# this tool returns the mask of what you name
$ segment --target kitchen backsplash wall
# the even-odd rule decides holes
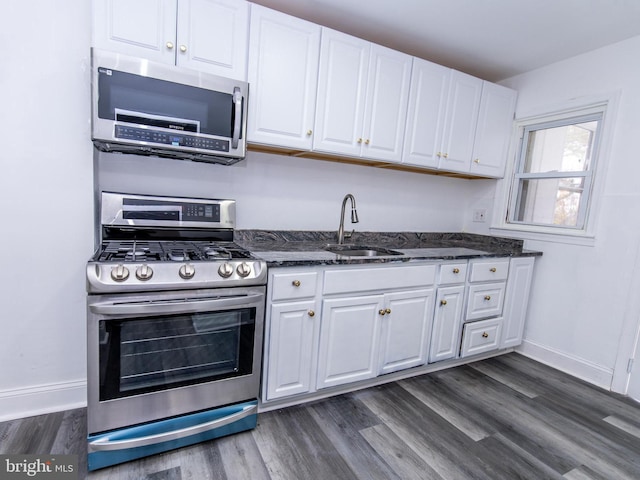
[[[148,157],[99,153],[97,157],[99,189],[137,193],[230,198],[237,200],[237,229],[314,230],[332,230],[338,227],[342,200],[345,194],[352,193],[356,199],[360,223],[353,225],[346,221],[345,228],[365,231],[466,231],[468,213],[472,206],[483,205],[490,211],[495,187],[495,180],[470,180],[428,175],[253,152],[249,152],[246,160],[232,166],[223,166]],[[478,224],[473,233],[486,233],[479,230]]]

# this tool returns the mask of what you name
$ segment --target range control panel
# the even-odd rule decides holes
[[[117,138],[154,144],[169,145],[179,147],[187,147],[214,151],[229,152],[230,148],[230,141],[208,138],[204,138],[199,136],[176,133],[150,129],[119,125],[115,124],[115,138]]]

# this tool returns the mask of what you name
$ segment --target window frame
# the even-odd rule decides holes
[[[494,205],[493,220],[490,230],[494,234],[536,240],[585,245],[595,245],[596,220],[607,169],[609,146],[612,138],[614,113],[617,109],[620,92],[609,95],[578,99],[519,118],[514,121],[512,140],[505,175],[498,183]],[[589,193],[580,216],[578,227],[510,221],[515,197],[521,179],[531,174],[525,174],[521,171],[526,147],[525,141],[525,128],[529,127],[530,132],[535,126],[559,124],[566,125],[572,119],[588,118],[592,115],[600,116],[599,133],[594,143],[589,172],[549,172],[542,174],[533,174],[537,178],[570,178],[583,175],[585,179],[584,191]]]
[[[593,173],[598,161],[600,139],[602,134],[603,120],[603,111],[580,115],[572,115],[564,118],[527,124],[523,125],[523,131],[520,141],[520,147],[512,182],[508,208],[507,224],[516,225],[527,225],[545,227],[556,229],[567,229],[580,231],[585,229],[587,215],[591,201]],[[528,173],[524,172],[531,133],[541,130],[584,123],[598,120],[598,127],[594,135],[588,169],[579,171],[573,170],[543,172],[539,173]],[[520,181],[525,180],[535,180],[577,178],[583,178],[582,194],[577,219],[576,226],[529,222],[516,220],[517,213],[520,209],[523,199],[520,193]]]

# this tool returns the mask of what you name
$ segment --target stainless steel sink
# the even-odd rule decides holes
[[[389,256],[403,255],[403,253],[388,249],[376,247],[355,245],[328,245],[325,250],[339,255],[348,256],[368,257]]]

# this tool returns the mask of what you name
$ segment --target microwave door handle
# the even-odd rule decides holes
[[[89,442],[89,452],[119,450],[140,447],[183,438],[201,433],[230,424],[253,414],[257,413],[257,405],[247,405],[240,411],[231,415],[204,423],[188,427],[141,437],[119,440],[110,440],[108,436]]]
[[[110,302],[104,303],[94,303],[89,306],[91,313],[107,315],[133,315],[194,313],[217,310],[225,308],[232,307],[252,305],[263,300],[264,296],[262,294],[254,295],[240,296],[231,298],[213,299],[206,299],[202,300],[194,299],[181,300],[172,302],[148,302],[114,303]]]
[[[240,136],[241,129],[242,111],[242,95],[239,87],[234,87],[233,100],[235,110],[234,123],[232,137],[232,148],[238,148]]]

